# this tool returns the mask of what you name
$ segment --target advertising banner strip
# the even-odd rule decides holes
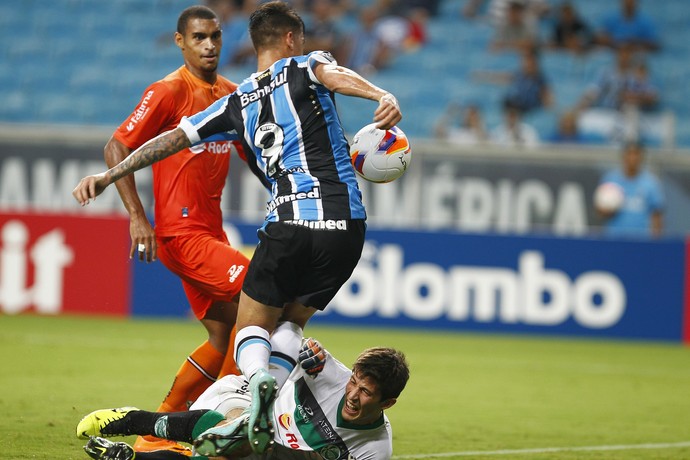
[[[129,220],[123,216],[102,217],[80,216],[62,213],[0,213],[0,313],[13,314],[28,312],[51,315],[70,313],[125,316],[130,314],[130,303],[131,281],[129,263]]]

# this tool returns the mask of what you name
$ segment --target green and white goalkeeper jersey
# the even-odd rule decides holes
[[[264,454],[254,454],[244,458],[251,460],[387,460],[392,456],[392,431],[389,421],[384,414],[375,422],[369,425],[355,425],[345,422],[341,417],[346,385],[351,376],[351,370],[326,352],[327,357],[324,369],[315,377],[308,376],[298,365],[279,392],[274,407],[275,445]],[[190,409],[212,409],[226,415],[235,408],[245,409],[251,402],[247,381],[244,376],[228,375],[213,383],[195,402]]]
[[[329,354],[324,369],[314,378],[306,375],[298,365],[280,391],[275,403],[274,410],[275,442],[283,447],[318,453],[323,459],[332,460],[348,459],[361,460],[388,460],[392,454],[392,431],[389,421],[384,414],[374,423],[367,425],[354,425],[342,420],[341,411],[344,403],[345,387],[351,376],[352,371]],[[287,452],[283,449],[278,448],[282,453],[279,458],[287,458]]]

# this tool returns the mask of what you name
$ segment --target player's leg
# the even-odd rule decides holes
[[[197,318],[222,322],[224,327],[206,328],[209,332],[209,341],[216,349],[224,354],[221,370],[214,377],[239,374],[233,353],[234,345],[234,338],[232,334],[235,324],[240,293],[247,271],[249,260],[246,256],[230,245],[225,235],[202,235],[186,237],[179,245],[179,255],[184,257],[184,266],[176,267],[181,278],[208,299],[212,300],[211,306],[189,301]]]
[[[251,397],[248,390],[249,384],[246,378],[241,375],[228,375],[220,379],[201,395],[189,410],[200,408],[212,409],[225,415],[228,422],[223,422],[206,430],[196,436],[194,443],[197,453],[201,455],[216,456],[226,455],[230,453],[241,456],[251,454],[251,449],[248,442],[247,419],[246,410],[251,403]]]
[[[275,377],[278,387],[281,388],[288,378],[297,363],[296,358],[299,352],[303,335],[303,330],[301,325],[291,321],[281,321],[270,336],[271,350],[271,354],[269,360],[269,371]],[[283,310],[287,311],[290,306],[286,306]]]
[[[234,414],[234,418],[209,429],[200,434],[193,442],[197,454],[212,457],[228,456],[231,452],[237,455],[244,454],[241,456],[251,454],[251,449],[248,440],[248,425],[249,415],[241,411],[238,413]]]
[[[221,378],[228,375],[239,375],[240,373],[234,355],[234,346],[236,335],[236,327],[233,327],[230,334],[228,341],[228,345],[223,364],[217,378]]]
[[[209,331],[209,340],[205,341],[190,354],[181,365],[166,396],[157,410],[166,412],[186,410],[194,399],[210,385],[216,378],[221,369],[225,354],[225,345],[217,339],[215,344],[210,340],[214,329],[219,329],[209,320],[208,325],[204,324],[205,328]],[[211,241],[207,235],[196,237],[183,236],[158,239],[158,258],[167,268],[180,277],[189,304],[195,316],[203,323],[206,316],[214,301],[195,281],[193,275],[195,266],[199,265],[201,257],[197,254]]]
[[[270,336],[274,331],[283,312],[283,306],[294,299],[297,286],[301,254],[308,251],[308,242],[301,238],[297,227],[280,223],[269,223],[258,232],[260,242],[254,253],[245,278],[240,298],[237,320],[237,333],[235,341],[235,356],[239,368],[244,375],[250,378],[260,369],[268,370],[272,348]],[[295,354],[291,359],[297,359]]]
[[[166,411],[175,411],[184,410],[218,377],[236,371],[233,354],[228,352],[228,348],[233,346],[230,341],[237,314],[237,304],[249,259],[230,245],[225,235],[201,234],[162,240],[163,244],[159,244],[159,258],[167,267],[181,278],[186,295],[193,312],[208,332],[208,340],[191,355],[187,359],[180,368],[171,389],[159,410]]]
[[[158,255],[161,261],[174,273],[180,277],[191,309],[207,330],[209,338],[190,354],[178,370],[168,393],[157,411],[169,412],[186,410],[189,406],[218,376],[235,368],[233,353],[228,353],[232,330],[236,318],[237,300],[248,262],[246,256],[230,246],[225,236],[202,235],[160,239]],[[169,447],[169,443],[148,436],[138,438],[134,446],[137,451],[154,450]]]
[[[306,228],[284,223],[269,223],[259,231],[259,243],[249,266],[240,298],[235,345],[236,360],[241,371],[249,378],[252,401],[249,412],[249,440],[255,453],[262,453],[273,441],[272,406],[278,386],[275,378],[269,370],[272,348],[270,336],[274,331],[283,312],[283,306],[292,301],[299,292],[302,266],[309,263],[310,234]],[[295,365],[300,344],[296,342],[280,360],[286,373]],[[278,361],[274,355],[274,364]]]
[[[193,351],[182,364],[178,370],[168,393],[158,408],[158,412],[175,412],[184,411],[215,381],[221,370],[226,356],[233,353],[227,351],[231,329],[228,325],[229,321],[234,321],[236,310],[235,306],[226,302],[208,302],[212,305],[206,310],[206,317],[200,320],[208,333],[208,340]],[[166,441],[162,441],[151,435],[139,436],[134,445],[135,450],[140,452],[170,448],[180,448]],[[196,300],[193,305],[198,305],[208,299],[201,295],[193,298],[194,288],[187,285],[188,297]]]
[[[270,335],[282,313],[282,309],[268,306],[253,299],[243,292],[240,299],[240,308],[238,314],[238,329],[235,343],[236,357],[238,366],[245,376],[249,376],[249,388],[253,399],[249,409],[250,418],[248,422],[250,443],[256,452],[261,453],[273,442],[272,406],[278,387],[274,378],[268,371],[271,350]]]
[[[196,436],[223,421],[225,417],[217,411],[206,409],[202,409],[180,412],[153,412],[141,410],[133,407],[96,410],[86,415],[79,423],[77,427],[77,435],[81,440],[96,436],[103,437],[141,435],[151,435],[158,438],[191,443]]]
[[[202,317],[200,321],[208,333],[208,338],[187,357],[178,370],[168,393],[159,407],[158,411],[170,412],[187,410],[190,404],[207,388],[215,381],[221,369],[227,350],[227,341],[230,335],[231,328],[220,318],[216,316],[224,309],[220,307],[212,308],[213,302],[184,281],[183,283],[191,304],[198,306],[203,303],[209,304],[203,311],[206,317]]]

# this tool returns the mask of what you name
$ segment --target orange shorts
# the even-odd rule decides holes
[[[181,278],[185,292],[193,312],[198,319],[204,318],[213,301],[231,301],[237,297],[241,290],[249,262],[248,258],[231,246],[225,235],[214,235],[206,233],[196,233],[192,234],[157,238],[159,260],[170,270]]]

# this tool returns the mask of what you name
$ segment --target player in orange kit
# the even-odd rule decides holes
[[[170,412],[184,410],[218,377],[237,372],[230,340],[237,313],[237,302],[249,260],[230,245],[222,226],[221,195],[228,173],[231,150],[242,149],[229,137],[223,135],[153,165],[153,190],[155,201],[155,232],[148,220],[137,192],[133,174],[118,181],[116,186],[130,217],[131,256],[149,262],[160,259],[165,266],[180,277],[192,311],[208,331],[208,340],[193,351],[179,369],[171,388],[158,410]],[[174,39],[182,53],[184,65],[161,80],[153,83],[145,91],[137,108],[117,129],[105,147],[104,156],[109,167],[116,165],[147,140],[176,127],[184,116],[192,115],[204,109],[219,98],[232,92],[238,86],[216,73],[223,36],[219,20],[212,10],[204,6],[191,6],[180,14]],[[139,437],[135,445],[135,450],[148,451],[164,448],[187,449],[181,445],[170,447],[170,441]]]

